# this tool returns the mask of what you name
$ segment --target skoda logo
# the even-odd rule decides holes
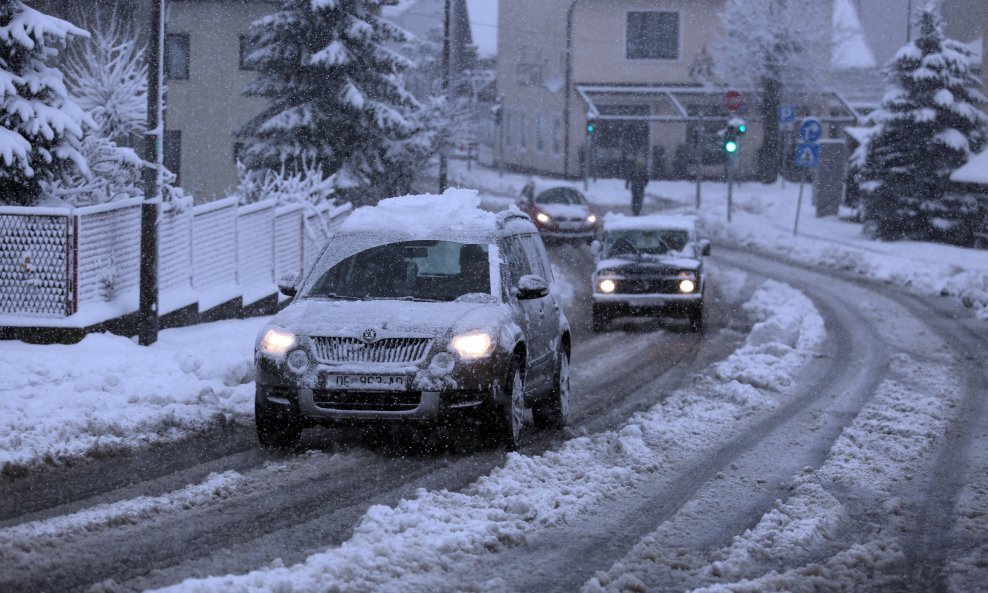
[[[375,340],[377,336],[376,331],[372,329],[368,329],[363,332],[363,339],[367,342],[371,342]]]

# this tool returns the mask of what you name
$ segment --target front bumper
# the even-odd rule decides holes
[[[301,385],[298,378],[273,360],[262,358],[256,364],[257,397],[269,406],[282,406],[296,410],[304,419],[317,423],[340,421],[434,421],[448,415],[481,407],[493,401],[494,385],[504,377],[504,357],[495,355],[489,359],[458,364],[452,373],[434,386],[417,386],[414,373],[406,372],[408,390],[387,391],[323,389],[328,384],[327,376],[339,370],[327,365],[318,365],[313,381]],[[379,374],[394,374],[384,369],[378,369]]]
[[[589,229],[581,229],[567,230],[555,229],[551,230],[543,228],[540,231],[542,236],[550,238],[569,239],[591,239],[595,237],[595,230],[591,228]]]
[[[680,294],[647,294],[593,293],[594,310],[598,313],[614,317],[627,315],[668,314],[688,315],[698,307],[702,305],[702,294],[698,293]]]

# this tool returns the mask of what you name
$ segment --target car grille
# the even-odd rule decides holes
[[[678,278],[674,279],[624,279],[617,282],[615,293],[632,294],[679,294],[678,285],[681,279]]]
[[[429,351],[433,340],[428,338],[384,338],[371,343],[367,343],[357,338],[345,337],[315,337],[314,342],[316,359],[323,363],[417,363],[424,359]]]
[[[376,411],[391,412],[412,411],[419,406],[421,399],[421,392],[374,392],[352,391],[348,392],[338,391],[316,391],[313,395],[313,402],[319,409],[343,411]]]

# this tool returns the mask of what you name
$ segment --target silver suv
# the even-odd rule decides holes
[[[259,441],[266,449],[295,447],[305,426],[343,422],[432,422],[468,413],[480,418],[484,431],[511,450],[519,446],[525,408],[531,408],[536,427],[562,428],[569,414],[570,328],[561,305],[543,243],[529,217],[515,209],[496,214],[480,210],[475,193],[462,191],[435,196],[413,196],[383,200],[378,206],[359,208],[346,220],[304,278],[284,277],[279,288],[294,300],[261,331],[256,341],[256,424]]]

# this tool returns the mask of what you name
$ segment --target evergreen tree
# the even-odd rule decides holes
[[[309,161],[331,176],[337,190],[371,188],[390,194],[407,191],[411,173],[423,157],[418,114],[421,105],[404,87],[402,73],[413,64],[392,48],[407,39],[407,33],[381,18],[380,9],[394,0],[282,0],[280,10],[251,24],[250,42],[255,48],[247,58],[260,72],[256,81],[247,88],[246,95],[268,99],[268,107],[239,132],[249,142],[242,156],[248,169],[295,172]]]
[[[67,22],[41,13],[27,6],[20,0],[0,0],[0,202],[27,205],[35,204],[41,196],[42,184],[75,168],[85,173],[89,170],[79,148],[84,128],[92,125],[92,121],[68,95],[60,72],[47,63],[57,55],[57,48],[74,36],[87,37],[88,33]]]
[[[879,238],[929,237],[950,239],[960,231],[965,220],[977,211],[975,201],[949,197],[944,194],[952,172],[985,146],[988,129],[988,116],[981,110],[988,102],[979,90],[980,82],[971,72],[972,53],[964,45],[944,37],[942,18],[934,4],[926,4],[916,11],[917,38],[900,49],[887,68],[888,89],[879,109],[869,115],[867,138],[851,157],[863,194],[865,220]]]

